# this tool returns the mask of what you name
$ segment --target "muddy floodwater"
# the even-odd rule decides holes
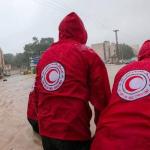
[[[0,150],[42,150],[41,141],[40,137],[32,131],[31,127],[26,119],[26,114],[28,95],[34,81],[34,75],[24,75],[26,76],[20,75],[14,75],[8,78],[7,77],[7,81],[0,80]],[[122,66],[120,65],[107,65],[107,68],[109,75],[111,85],[112,85],[114,77],[116,73]],[[91,121],[91,129],[93,134],[94,134],[95,128],[93,121]]]

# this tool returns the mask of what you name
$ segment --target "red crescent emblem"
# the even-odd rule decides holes
[[[129,92],[133,92],[134,91],[138,89],[134,89],[130,87],[130,83],[133,79],[138,78],[142,79],[143,81],[142,77],[138,76],[133,76],[129,78],[128,78],[125,83],[125,87]]]
[[[53,62],[51,63],[46,65],[42,71],[41,74],[41,82],[43,86],[44,89],[48,91],[54,91],[60,88],[65,80],[65,71],[64,67],[59,63],[57,62]]]
[[[46,76],[47,81],[51,84],[52,84],[56,81],[51,81],[50,78],[50,74],[54,71],[58,73],[57,70],[53,69],[49,71]]]
[[[150,72],[145,70],[134,70],[130,71],[123,75],[120,81],[119,82],[117,92],[120,97],[124,100],[128,101],[132,101],[137,100],[141,98],[149,95],[150,93]],[[140,99],[143,100],[145,99]]]

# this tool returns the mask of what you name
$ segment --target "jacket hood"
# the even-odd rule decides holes
[[[78,15],[76,13],[72,12],[73,13],[68,14],[61,22],[59,26],[59,40],[62,40],[71,39],[81,43],[81,44],[85,44],[87,40],[87,34],[86,30],[82,21]]]
[[[146,58],[150,58],[150,40],[146,40],[148,41],[145,41],[143,45],[141,46],[138,56],[138,60],[141,60]]]

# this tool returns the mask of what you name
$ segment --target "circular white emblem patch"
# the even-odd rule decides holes
[[[150,94],[150,73],[148,71],[142,70],[133,70],[135,71],[130,71],[123,76],[120,81],[118,87],[117,91],[120,97],[126,100],[131,101],[141,98]]]
[[[61,64],[57,62],[55,62],[48,64],[43,70],[41,76],[41,81],[44,88],[49,91],[54,91],[58,89],[63,83],[65,79],[65,72],[64,68]]]

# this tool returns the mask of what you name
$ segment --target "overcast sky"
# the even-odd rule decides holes
[[[118,29],[120,30],[118,34],[119,38],[119,43],[126,43],[132,45],[137,44],[141,45],[143,41],[150,38],[150,0],[0,0],[0,47],[3,49],[4,53],[14,53],[23,52],[23,48],[25,44],[32,41],[32,36],[37,36],[38,38],[45,37],[54,37],[57,42],[58,30],[58,26],[63,17],[69,13],[69,12],[74,11],[78,13],[84,22],[85,25],[88,32],[88,45],[91,45],[92,43],[103,42],[104,40],[108,40],[115,43],[115,36],[111,29]]]

